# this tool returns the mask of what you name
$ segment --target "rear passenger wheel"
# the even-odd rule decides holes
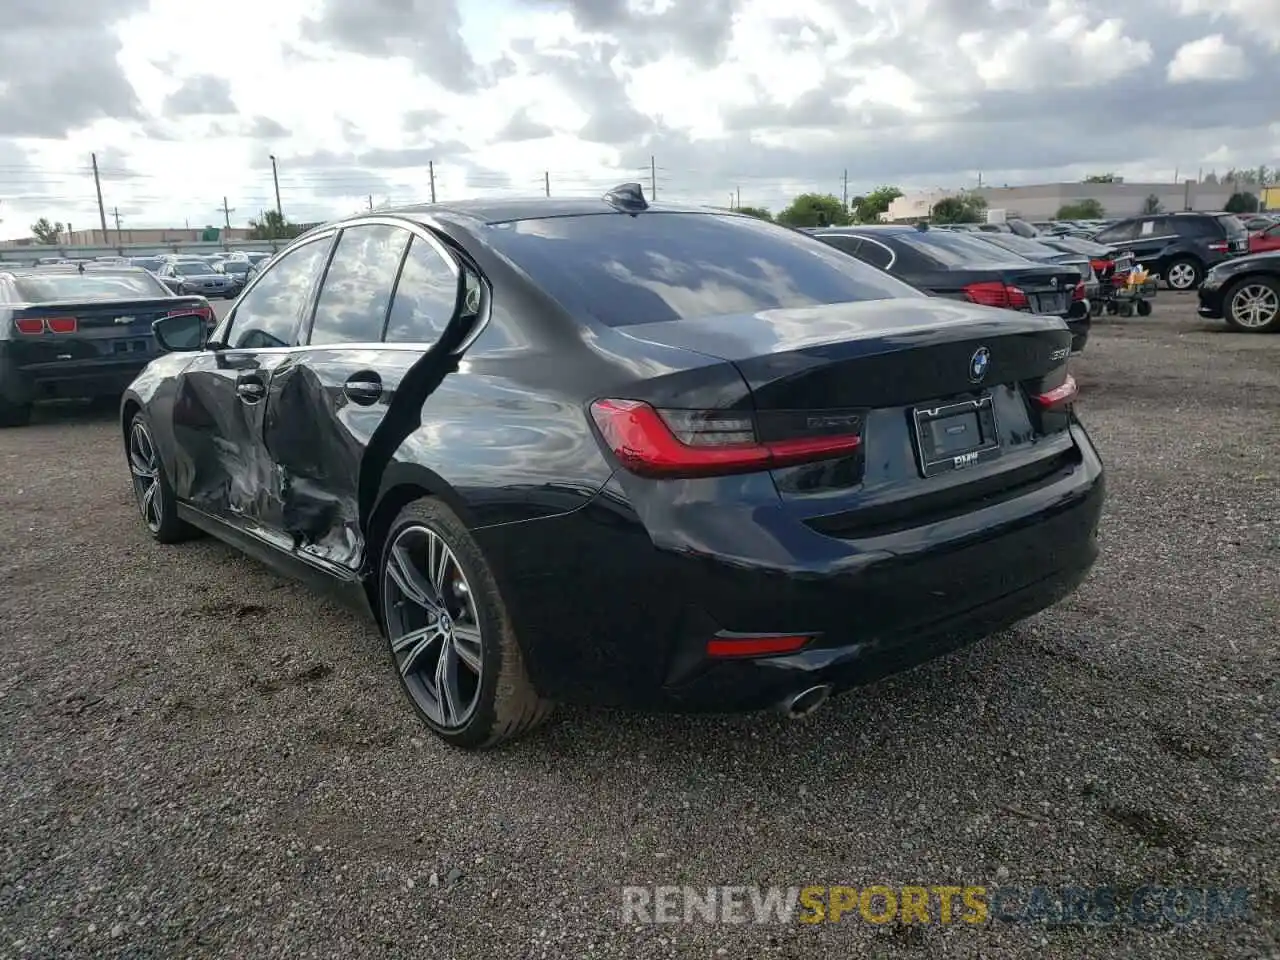
[[[173,543],[190,537],[195,531],[178,517],[176,500],[165,476],[154,439],[144,414],[140,412],[132,419],[126,450],[129,468],[131,472],[136,500],[145,526],[154,539],[162,543]]]
[[[1170,289],[1180,291],[1193,289],[1199,286],[1203,278],[1203,268],[1196,260],[1189,258],[1178,258],[1173,260],[1167,265],[1164,273],[1166,284]]]
[[[449,744],[466,748],[488,747],[521,734],[543,721],[553,705],[538,697],[525,672],[519,648],[495,580],[476,543],[458,517],[440,501],[424,498],[405,507],[392,525],[381,560],[381,607],[392,659],[403,688],[425,724]]]
[[[29,423],[33,406],[29,403],[13,403],[0,399],[0,428],[23,426]]]
[[[1224,315],[1229,325],[1238,330],[1249,332],[1274,332],[1280,330],[1280,282],[1264,278],[1251,278],[1235,286],[1227,294]]]

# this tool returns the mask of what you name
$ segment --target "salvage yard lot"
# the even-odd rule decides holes
[[[1082,414],[1110,470],[1101,558],[1090,580],[1064,604],[960,654],[839,699],[800,723],[775,717],[679,718],[563,709],[545,729],[503,751],[474,756],[446,749],[415,723],[372,626],[210,539],[165,549],[150,542],[137,519],[112,411],[44,410],[31,428],[0,432],[0,625],[0,956],[545,957],[1165,956],[1261,957],[1278,948],[1280,887],[1280,337],[1234,335],[1195,317],[1192,298],[1162,293],[1150,320],[1102,321],[1076,366]],[[1250,886],[1254,920],[1213,927],[873,926],[851,916],[836,926],[619,925],[620,884],[866,884],[898,884]]]

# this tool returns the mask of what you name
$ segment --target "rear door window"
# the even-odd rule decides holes
[[[412,235],[404,228],[380,224],[364,224],[346,228],[342,231],[319,292],[310,338],[311,345],[346,343],[375,343],[380,341],[404,251]]]
[[[1229,238],[1236,238],[1247,237],[1248,231],[1243,222],[1237,217],[1233,215],[1225,215],[1216,218],[1217,222]]]
[[[492,224],[486,236],[494,248],[528,273],[532,280],[568,310],[613,327],[834,303],[922,296],[919,292],[872,267],[832,249],[814,237],[749,218],[711,214],[647,212],[636,216],[615,213],[535,219]]]
[[[1114,225],[1100,232],[1094,237],[1098,242],[1106,244],[1113,244],[1121,242],[1125,242],[1136,239],[1138,235],[1139,222],[1135,219]]]
[[[452,264],[431,244],[414,235],[396,286],[385,334],[385,342],[434,343],[444,331],[452,318],[457,296],[457,272]]]

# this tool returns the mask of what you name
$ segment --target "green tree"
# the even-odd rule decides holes
[[[772,221],[773,217],[769,210],[761,207],[747,206],[736,207],[736,212],[767,221]]]
[[[1082,182],[1086,183],[1103,184],[1109,184],[1118,182],[1118,179],[1114,173],[1107,173],[1095,174],[1086,176]]]
[[[30,229],[33,236],[40,244],[55,245],[59,243],[65,226],[60,222],[52,223],[43,216],[31,225]]]
[[[856,197],[850,203],[850,215],[855,222],[868,223],[878,222],[883,214],[887,212],[892,202],[904,195],[897,187],[885,185],[880,187],[864,196]]]
[[[298,236],[303,232],[304,228],[289,222],[276,211],[268,210],[261,213],[258,218],[249,220],[250,234],[250,239],[257,240],[290,239]]]
[[[805,193],[799,196],[785,209],[776,216],[777,222],[793,227],[840,226],[849,225],[849,216],[840,199],[830,194]]]
[[[1224,205],[1225,211],[1236,214],[1245,213],[1254,213],[1258,211],[1260,205],[1258,197],[1254,193],[1245,191],[1233,193]]]
[[[934,203],[931,210],[931,220],[936,223],[977,223],[984,219],[987,206],[987,201],[981,195],[966,191],[956,196],[944,198]]]
[[[1101,219],[1105,214],[1104,208],[1097,199],[1087,198],[1074,202],[1065,204],[1058,209],[1055,219],[1064,220],[1078,220]]]
[[[1162,212],[1160,200],[1156,194],[1149,194],[1144,200],[1141,213],[1145,215],[1157,214]]]

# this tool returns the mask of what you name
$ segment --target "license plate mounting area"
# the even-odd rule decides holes
[[[919,467],[922,477],[930,477],[971,467],[999,455],[1000,445],[993,400],[989,394],[978,398],[934,406],[915,407],[912,412]]]

